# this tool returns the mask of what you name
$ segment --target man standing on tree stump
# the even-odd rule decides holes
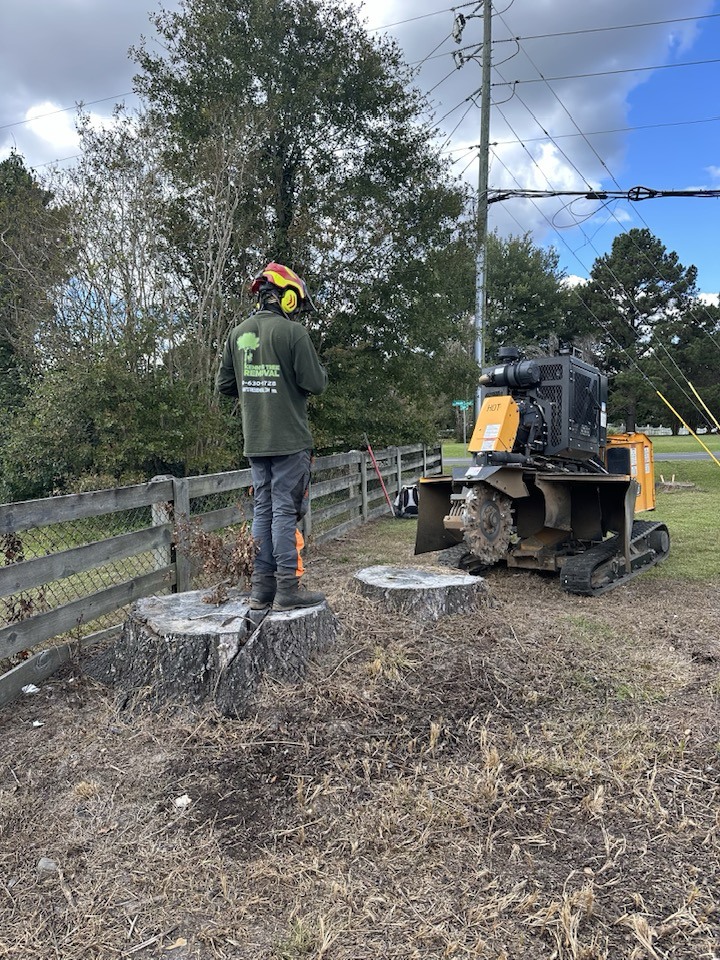
[[[220,393],[239,398],[244,440],[244,455],[249,458],[254,494],[253,537],[258,546],[252,578],[250,608],[286,610],[312,606],[325,600],[323,593],[298,590],[303,572],[302,550],[305,544],[297,525],[308,508],[312,439],[307,416],[307,396],[322,394],[329,380],[305,327],[296,319],[314,307],[303,279],[286,266],[271,261],[254,280],[250,288],[259,303],[256,312],[231,330],[225,345],[216,383]]]

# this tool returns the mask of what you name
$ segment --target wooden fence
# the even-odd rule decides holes
[[[140,485],[0,505],[0,670],[9,667],[0,677],[0,707],[20,696],[24,688],[44,680],[83,648],[116,637],[122,628],[123,610],[140,597],[188,590],[197,585],[189,558],[175,548],[174,527],[180,517],[199,524],[204,531],[217,531],[234,525],[252,516],[249,469],[187,478],[159,477]],[[317,543],[335,538],[372,519],[392,514],[370,456],[361,450],[342,454],[318,458],[314,463],[309,508],[304,524],[305,537]],[[373,452],[390,500],[402,487],[424,476],[442,473],[441,448],[412,445]]]

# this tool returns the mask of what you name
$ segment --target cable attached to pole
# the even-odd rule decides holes
[[[664,396],[660,392],[656,390],[657,394],[680,422],[698,442],[708,454],[715,463],[720,467],[720,462],[706,445],[685,421]]]
[[[716,427],[720,432],[720,424],[700,395],[699,393],[692,383],[688,380],[687,382],[690,388],[701,404],[702,406],[714,423]]]

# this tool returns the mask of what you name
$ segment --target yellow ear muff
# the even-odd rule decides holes
[[[298,303],[298,297],[296,291],[289,287],[284,292],[281,298],[280,305],[284,313],[292,313],[297,309]]]

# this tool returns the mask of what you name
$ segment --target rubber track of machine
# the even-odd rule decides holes
[[[631,556],[632,568],[629,573],[625,571],[620,538],[615,536],[566,561],[561,572],[561,584],[568,592],[591,596],[599,595],[624,584],[633,579],[649,567],[658,563],[668,555],[670,543],[668,530],[664,524],[650,521],[635,521],[632,528],[631,545]]]

